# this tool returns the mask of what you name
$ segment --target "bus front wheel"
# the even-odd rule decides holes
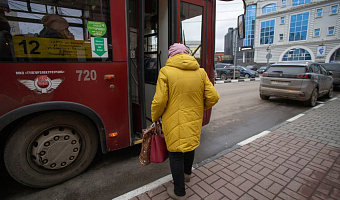
[[[21,183],[28,186],[38,188],[46,188],[61,183],[78,175],[84,171],[91,163],[96,153],[98,142],[97,131],[92,123],[84,116],[70,112],[56,111],[42,114],[28,120],[22,124],[11,134],[5,146],[4,157],[5,166],[10,175],[16,180]]]

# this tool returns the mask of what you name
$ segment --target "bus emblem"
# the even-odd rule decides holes
[[[21,79],[17,79],[18,81],[19,82],[24,85],[29,89],[39,94],[50,93],[54,91],[64,80],[66,78],[60,78],[51,80],[47,75],[42,75],[44,76],[39,76],[33,80]]]

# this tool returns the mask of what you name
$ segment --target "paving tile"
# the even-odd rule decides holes
[[[298,193],[308,198],[310,197],[314,190],[314,189],[305,185],[303,185],[298,191]]]
[[[204,167],[201,167],[197,169],[199,169],[199,170],[205,174],[205,175],[210,176],[213,174],[211,171]]]
[[[286,187],[283,191],[284,193],[296,199],[301,200],[306,200],[308,199],[303,196],[287,188]]]
[[[237,187],[236,187],[232,184],[228,183],[225,187],[230,190],[233,191],[236,195],[241,196],[245,193]]]
[[[246,192],[255,185],[254,183],[248,180],[247,180],[244,182],[240,185],[239,184],[239,188],[245,192]]]
[[[196,194],[193,195],[187,198],[187,200],[202,200],[202,198]]]
[[[223,187],[218,190],[218,191],[225,195],[227,197],[232,200],[236,200],[240,197],[238,196],[234,193],[232,192],[228,189],[224,187]]]
[[[154,196],[166,190],[166,188],[162,185],[150,191],[146,192],[148,196],[152,198]]]
[[[227,184],[227,183],[228,182],[223,179],[219,179],[219,180],[215,182],[212,184],[210,185],[214,188],[217,189]]]
[[[260,180],[246,173],[243,173],[241,176],[251,181],[256,184],[260,181]]]
[[[259,193],[252,189],[247,193],[256,199],[261,200],[270,200],[268,198]]]
[[[271,185],[268,189],[268,191],[276,195],[277,194],[280,192],[283,187],[283,186],[277,183],[275,183]]]
[[[190,188],[194,191],[192,192],[194,192],[200,196],[202,198],[204,198],[209,195],[208,193],[199,186],[196,184]]]
[[[254,190],[262,195],[263,195],[268,198],[270,199],[274,199],[275,195],[268,191],[264,189],[263,188],[256,185],[257,186],[254,186],[253,190]]]
[[[141,194],[137,196],[138,200],[151,200],[151,199],[146,193],[142,193],[144,194]]]
[[[205,182],[203,181],[200,182],[198,182],[197,185],[198,185],[203,189],[210,194],[214,192],[216,190]]]
[[[233,177],[230,176],[221,171],[219,172],[217,172],[216,175],[217,175],[227,181],[228,181],[228,182],[233,180]]]
[[[288,188],[296,192],[298,191],[303,184],[302,184],[298,182],[293,180],[294,181],[292,181],[287,185],[287,189]]]
[[[258,185],[265,189],[267,189],[275,182],[267,178],[264,178]]]
[[[190,187],[197,183],[201,181],[201,179],[196,176],[192,177],[190,180],[190,182],[184,183],[189,187]]]
[[[153,200],[163,200],[169,198],[169,196],[166,191],[163,192],[151,198]]]
[[[237,177],[231,181],[232,184],[236,186],[238,186],[244,182],[245,181],[247,180],[241,176],[239,176]]]
[[[223,194],[217,191],[214,192],[208,196],[203,199],[207,200],[218,200],[222,198],[223,196]]]
[[[217,164],[217,162],[213,161],[210,162],[204,165],[205,168],[209,169]]]
[[[340,190],[336,188],[334,188],[333,191],[332,191],[330,196],[335,199],[339,199],[338,200],[340,199]]]
[[[214,174],[208,177],[204,180],[206,183],[211,184],[221,178],[217,175],[215,174]]]

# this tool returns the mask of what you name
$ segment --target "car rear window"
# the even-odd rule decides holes
[[[323,65],[325,69],[329,71],[340,71],[340,63],[338,64],[330,64],[332,63],[329,64],[325,63],[327,64],[322,64],[322,67]]]
[[[267,73],[280,73],[291,74],[295,74],[306,73],[306,67],[304,66],[271,66],[267,71]]]

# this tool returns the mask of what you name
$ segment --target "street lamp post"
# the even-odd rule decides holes
[[[236,55],[237,51],[237,29],[235,28],[233,32],[233,44],[234,60],[234,68],[233,79],[235,79],[235,72],[237,61]]]
[[[271,50],[271,45],[269,45],[266,50],[268,51],[266,52],[268,52],[266,56],[267,62],[267,66],[269,66],[269,61],[272,57]]]

